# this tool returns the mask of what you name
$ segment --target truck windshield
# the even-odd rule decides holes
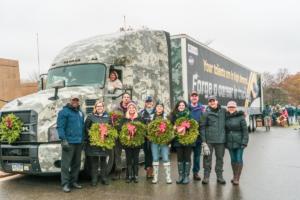
[[[100,85],[98,86],[103,87],[105,82],[105,66],[106,65],[97,63],[98,64],[88,64],[70,65],[51,69],[48,73],[47,84],[46,88],[51,88],[54,83],[59,80],[64,80],[65,82],[66,87],[79,86],[96,85]]]

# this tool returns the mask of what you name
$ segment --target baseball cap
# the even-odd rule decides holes
[[[212,95],[208,97],[208,101],[213,100],[217,100],[217,97],[214,95]]]
[[[74,99],[78,99],[79,101],[79,95],[78,94],[74,94],[72,95],[71,95],[70,99],[73,100]]]
[[[190,94],[190,96],[197,95],[198,97],[199,93],[198,95],[197,91],[193,90]]]
[[[151,96],[147,96],[145,100],[145,102],[153,102],[153,98]]]
[[[235,101],[230,101],[227,103],[227,107],[237,107],[237,105]]]

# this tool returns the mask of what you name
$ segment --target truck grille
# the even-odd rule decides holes
[[[85,100],[86,108],[86,114],[89,114],[93,112],[93,107],[97,100],[98,99],[87,99]]]
[[[38,115],[35,111],[31,110],[27,110],[25,111],[14,111],[4,112],[0,113],[0,122],[2,118],[2,117],[12,113],[13,114],[20,118],[20,119],[23,123],[22,131],[20,137],[16,142],[17,143],[32,142],[36,142],[37,140],[37,127]],[[1,143],[5,143],[5,140],[4,142]]]

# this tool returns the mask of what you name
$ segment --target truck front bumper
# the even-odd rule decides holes
[[[1,144],[0,147],[1,163],[0,163],[3,171],[9,173],[22,173],[37,174],[41,172],[41,171],[38,159],[38,145],[11,145]]]
[[[0,144],[0,165],[3,171],[9,173],[34,174],[47,174],[60,173],[60,167],[61,151],[60,144],[34,144],[18,145]]]

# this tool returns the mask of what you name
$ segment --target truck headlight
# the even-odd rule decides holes
[[[56,124],[52,126],[48,129],[48,140],[49,142],[53,142],[60,141],[57,129],[56,128]]]

